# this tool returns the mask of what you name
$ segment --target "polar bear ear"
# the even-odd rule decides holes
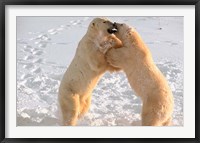
[[[95,23],[92,23],[93,26],[95,26]]]

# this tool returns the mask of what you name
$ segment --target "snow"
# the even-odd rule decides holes
[[[90,22],[94,17],[17,17],[17,126],[60,126],[60,120],[57,97],[59,85],[63,75],[71,61],[75,53],[78,43],[85,33]],[[173,126],[183,126],[183,57],[184,47],[183,36],[183,17],[108,17],[110,20],[129,24],[136,28],[152,52],[153,58],[159,69],[160,69],[167,79],[173,92],[175,103],[173,115]],[[89,112],[82,118],[78,122],[78,126],[137,126],[141,125],[141,118],[140,116],[142,103],[131,88],[124,73],[122,72],[112,73],[106,72],[97,85],[92,94],[92,103]]]

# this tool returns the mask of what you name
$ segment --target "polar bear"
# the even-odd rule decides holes
[[[111,71],[119,70],[119,68],[115,68],[111,66],[106,62],[104,53],[110,48],[118,48],[122,46],[121,41],[117,39],[115,35],[111,33],[116,29],[113,29],[113,23],[108,20],[109,19],[103,18],[95,18],[89,25],[88,29],[86,33],[79,43],[76,52],[75,56],[72,61],[70,65],[64,75],[59,88],[59,93],[58,98],[62,116],[63,121],[62,121],[64,125],[72,125],[70,126],[76,125],[77,119],[87,112],[89,108],[91,101],[91,94],[98,81],[104,72],[108,70]]]
[[[110,49],[106,54],[107,61],[111,65],[115,67],[122,68],[126,75],[131,86],[139,97],[141,97],[143,105],[142,110],[142,126],[165,126],[170,125],[174,102],[172,93],[167,81],[163,75],[153,62],[152,56],[148,48],[140,36],[135,29],[131,27],[126,24],[115,23],[115,27],[117,28],[117,32],[114,34],[122,41],[123,47],[118,49]]]

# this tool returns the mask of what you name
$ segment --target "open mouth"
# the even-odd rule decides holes
[[[107,29],[108,33],[112,34],[117,32],[118,31],[117,27],[117,23],[115,21],[113,24],[113,27],[108,29],[108,31]]]
[[[117,32],[117,28],[113,27],[113,28],[107,30],[108,32],[108,33],[112,34]]]

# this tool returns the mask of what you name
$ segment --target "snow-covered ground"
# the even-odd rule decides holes
[[[95,17],[17,17],[17,126],[59,126],[59,115],[57,98],[59,85],[63,75],[71,61],[75,53],[78,43],[86,32],[89,23]],[[155,62],[167,79],[173,92],[175,103],[173,118],[173,124],[176,126],[183,126],[183,55],[184,44],[183,39],[183,17],[107,17],[113,21],[127,23],[135,27],[151,50]],[[78,126],[136,126],[141,125],[141,119],[140,115],[141,109],[141,101],[130,87],[125,75],[123,72],[113,73],[106,72],[99,82],[93,92],[91,107],[89,111],[83,118],[78,121]]]

